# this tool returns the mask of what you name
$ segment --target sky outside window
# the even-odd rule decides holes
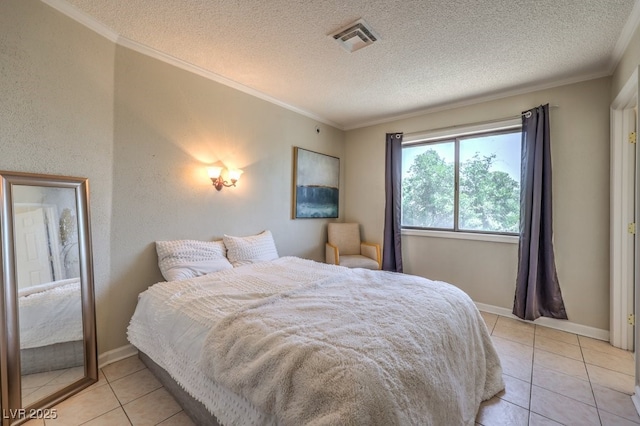
[[[514,179],[520,181],[521,147],[521,134],[519,131],[513,133],[474,137],[467,139],[461,139],[460,162],[463,163],[471,158],[477,153],[482,157],[496,153],[496,158],[492,165],[491,170],[503,171],[507,173]],[[403,148],[402,163],[402,178],[408,175],[409,169],[416,156],[430,149],[436,151],[440,157],[444,159],[447,163],[454,163],[455,159],[455,153],[453,143],[448,142],[430,144],[413,146]]]

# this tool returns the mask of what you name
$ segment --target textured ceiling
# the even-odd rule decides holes
[[[565,81],[576,81],[610,74],[620,56],[616,54],[624,25],[636,27],[629,17],[638,15],[638,0],[312,0],[65,0],[71,5],[98,21],[123,38],[139,43],[236,82],[341,128],[348,129],[418,111]],[[346,52],[328,34],[362,17],[380,37],[376,43],[353,53]]]

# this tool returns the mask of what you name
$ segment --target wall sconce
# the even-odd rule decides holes
[[[219,191],[224,187],[236,186],[236,183],[239,179],[243,171],[239,169],[227,169],[227,173],[230,183],[222,178],[223,167],[208,167],[208,174],[211,180],[214,187]]]

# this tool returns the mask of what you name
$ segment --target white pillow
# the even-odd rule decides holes
[[[222,240],[212,242],[191,240],[175,240],[173,241],[156,241],[156,248],[158,256],[158,264],[164,278],[168,281],[173,281],[191,278],[218,271],[233,268],[225,256],[225,246]]]
[[[244,237],[237,237],[224,235],[223,240],[227,250],[227,257],[234,267],[265,261],[273,260],[279,258],[271,232],[267,230],[257,235]]]

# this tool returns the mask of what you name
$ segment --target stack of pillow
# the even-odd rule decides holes
[[[158,263],[163,277],[168,281],[182,280],[231,268],[254,263],[273,260],[279,258],[271,232],[267,230],[259,234],[245,237],[239,237],[224,235],[222,240],[209,242],[205,241],[190,240],[156,241],[156,248],[158,256]]]

